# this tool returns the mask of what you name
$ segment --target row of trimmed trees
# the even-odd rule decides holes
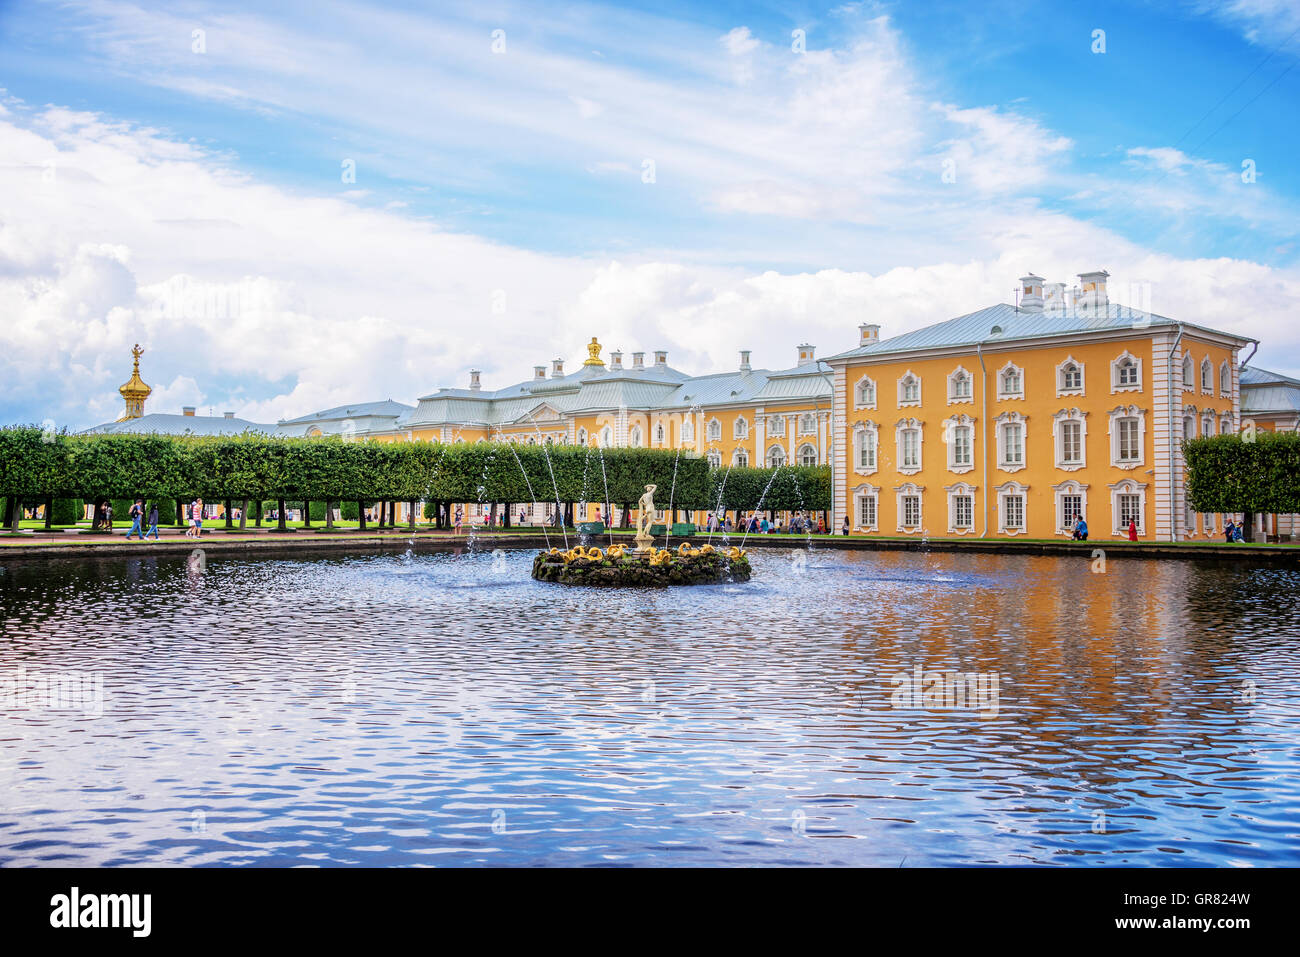
[[[1225,435],[1189,440],[1183,446],[1188,472],[1188,496],[1194,510],[1203,513],[1243,513],[1244,537],[1251,541],[1255,514],[1300,514],[1300,434],[1287,432],[1277,433],[1256,430],[1238,435]]]
[[[338,438],[269,438],[264,436],[184,437],[157,435],[73,435],[17,425],[0,429],[0,493],[9,499],[5,517],[16,530],[22,504],[44,504],[50,517],[56,500],[104,501],[136,498],[179,505],[196,497],[226,504],[227,524],[234,504],[241,506],[241,527],[251,504],[260,524],[262,503],[274,503],[283,527],[286,505],[301,505],[306,522],[319,515],[331,527],[334,505],[365,527],[365,510],[378,504],[382,523],[395,521],[397,501],[409,503],[412,524],[419,501],[442,528],[451,522],[454,503],[485,503],[509,525],[510,503],[556,501],[568,525],[575,519],[574,503],[585,501],[623,507],[625,517],[648,484],[657,484],[656,505],[678,509],[825,509],[829,507],[829,470],[794,466],[778,470],[754,469],[710,470],[705,458],[663,449],[596,450],[586,447],[487,443],[355,442]]]

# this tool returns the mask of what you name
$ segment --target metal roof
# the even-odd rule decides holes
[[[245,432],[255,432],[269,435],[274,433],[276,426],[256,423],[237,418],[159,413],[151,413],[140,417],[120,422],[105,423],[87,430],[81,434],[147,434],[208,436],[241,434]]]
[[[336,407],[289,419],[280,420],[278,424],[282,426],[304,423],[312,423],[323,420],[356,418],[361,416],[396,417],[413,410],[413,406],[387,399],[378,401]]]

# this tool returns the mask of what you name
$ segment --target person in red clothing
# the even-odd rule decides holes
[[[1128,537],[1130,541],[1138,541],[1137,527],[1135,521],[1131,519],[1128,528]]]

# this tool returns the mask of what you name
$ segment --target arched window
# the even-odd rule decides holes
[[[721,440],[722,432],[721,422],[717,418],[712,418],[707,422],[706,440],[711,441],[717,441]]]
[[[642,432],[639,425],[634,427],[630,430],[629,437],[629,446],[631,447],[638,448],[642,446]]]
[[[706,455],[707,460],[711,468],[719,468],[721,465],[721,453],[715,449],[710,449]]]
[[[1069,357],[1057,367],[1057,395],[1083,394],[1083,367],[1081,363]]]
[[[743,439],[748,436],[749,426],[747,418],[742,415],[736,418],[733,424],[733,439]]]
[[[1207,355],[1201,363],[1200,376],[1201,381],[1200,386],[1202,393],[1213,394],[1213,364]]]
[[[919,377],[909,371],[898,382],[898,402],[900,406],[920,404],[920,389],[921,385]]]
[[[998,380],[998,398],[1024,398],[1024,383],[1023,370],[1009,362],[999,373]]]
[[[613,431],[608,425],[602,429],[600,436],[600,446],[604,448],[609,448],[613,447],[614,441]]]
[[[783,466],[786,461],[786,454],[784,449],[778,445],[774,445],[769,450],[767,454],[767,467],[772,468]]]
[[[964,402],[972,400],[972,377],[965,369],[959,366],[948,378],[948,385],[949,393],[948,398],[950,402]]]
[[[814,466],[818,464],[818,453],[816,447],[810,444],[804,444],[799,450],[798,456],[800,464],[806,466]]]
[[[748,452],[744,449],[736,449],[733,455],[732,464],[736,467],[743,468],[748,467],[749,463]]]
[[[1194,370],[1193,361],[1189,353],[1184,356],[1182,367],[1182,382],[1184,389],[1190,389],[1194,388]]]
[[[858,408],[874,408],[876,403],[876,387],[874,381],[864,375],[857,383],[855,391],[855,401]]]
[[[686,442],[694,442],[694,436],[695,426],[693,418],[688,416],[682,421],[681,434],[682,440]]]
[[[769,418],[768,423],[768,434],[774,436],[785,436],[786,423],[785,416],[781,415],[777,415]]]
[[[804,413],[799,416],[799,428],[800,434],[815,434],[817,430],[817,418],[815,414],[811,413]]]
[[[1227,396],[1231,394],[1231,369],[1229,364],[1226,360],[1220,365],[1219,372],[1219,394],[1222,396]]]
[[[665,430],[663,424],[657,424],[655,431],[655,444],[661,446],[664,444],[665,436]]]
[[[1135,391],[1141,389],[1141,371],[1140,360],[1126,352],[1115,359],[1112,363],[1112,392],[1119,391]]]
[[[576,435],[576,441],[578,445],[584,446],[588,444],[588,434],[586,428],[578,428]]]

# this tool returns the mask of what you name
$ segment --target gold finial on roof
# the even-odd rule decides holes
[[[118,389],[123,398],[125,403],[124,415],[117,421],[124,421],[143,416],[144,401],[148,398],[153,390],[139,376],[139,360],[144,351],[137,343],[131,351],[133,358],[133,370],[131,378]]]
[[[600,358],[601,346],[598,342],[597,337],[593,336],[588,346],[589,358],[583,362],[584,366],[603,366],[604,362]]]

